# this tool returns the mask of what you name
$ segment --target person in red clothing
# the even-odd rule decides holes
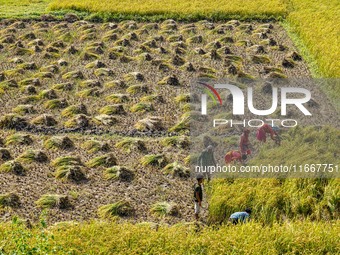
[[[240,151],[242,155],[247,155],[251,154],[251,150],[248,148],[250,147],[249,136],[250,130],[248,129],[244,129],[242,134],[240,138],[240,142],[239,147],[240,145]]]
[[[277,135],[270,125],[266,124],[263,125],[257,130],[256,139],[262,142],[266,142],[267,134],[270,134],[272,140],[275,140],[276,135]]]
[[[242,156],[240,152],[238,151],[229,151],[225,156],[225,160],[226,164],[228,164],[232,163],[232,162],[237,160],[241,162],[242,160]]]

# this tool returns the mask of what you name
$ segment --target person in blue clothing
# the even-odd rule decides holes
[[[235,225],[239,223],[244,223],[249,220],[251,212],[252,212],[251,209],[247,209],[243,212],[236,212],[232,214],[231,215],[229,219],[230,222]]]

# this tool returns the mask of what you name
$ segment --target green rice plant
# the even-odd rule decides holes
[[[147,102],[151,103],[152,102],[156,102],[163,103],[164,101],[162,95],[156,94],[151,94],[153,95],[148,95],[141,98],[140,101],[143,102]]]
[[[110,147],[108,143],[102,142],[95,140],[91,140],[84,142],[81,146],[81,148],[85,149],[87,152],[91,153],[95,153],[101,151],[109,151]]]
[[[263,68],[263,72],[266,74],[267,74],[271,72],[276,72],[281,73],[283,72],[281,68],[273,66],[266,66]]]
[[[124,55],[120,55],[118,58],[121,63],[129,63],[135,60],[135,58]]]
[[[161,140],[161,144],[164,146],[172,146],[180,148],[187,148],[189,145],[189,140],[187,136],[169,136],[171,137],[167,137]]]
[[[117,148],[121,148],[130,154],[131,150],[137,150],[142,151],[146,150],[146,147],[144,142],[140,139],[139,139],[128,137],[129,138],[124,138],[123,140],[116,143],[115,146]]]
[[[251,46],[246,49],[247,52],[257,54],[263,54],[267,51],[265,51],[265,47],[261,45],[253,45]]]
[[[175,177],[186,178],[190,176],[190,172],[189,168],[186,167],[180,164],[176,161],[174,162],[169,164],[165,166],[162,170],[163,173],[167,175],[172,175],[170,176]]]
[[[139,60],[140,62],[147,61],[151,61],[153,58],[150,54],[146,52],[143,52],[139,54],[136,58],[136,60]]]
[[[6,82],[1,82],[0,85],[1,94],[2,96],[5,92],[6,91],[10,90],[9,89],[9,87]]]
[[[75,37],[71,34],[73,33],[67,32],[65,33],[64,33],[59,36],[58,35],[58,39],[66,42],[71,42],[74,38]]]
[[[18,195],[14,193],[6,193],[4,194],[0,194],[0,208],[8,207],[12,207],[15,208],[20,206],[20,199]]]
[[[187,132],[189,130],[190,126],[190,116],[187,117],[182,119],[181,121],[170,128],[169,127],[169,132],[181,132],[179,133]]]
[[[99,55],[104,53],[104,51],[102,45],[98,45],[98,44],[96,45],[90,45],[85,48],[85,51],[87,52],[96,53],[94,54],[99,54]]]
[[[24,48],[16,48],[14,52],[14,55],[22,56],[27,55],[31,55],[35,52],[33,50]]]
[[[153,111],[154,109],[152,105],[153,104],[141,103],[136,103],[138,104],[134,104],[130,109],[130,111],[134,113],[139,112],[143,112],[141,113]]]
[[[112,167],[116,165],[117,165],[117,160],[115,156],[111,153],[108,153],[94,158],[89,161],[86,165],[91,168],[96,168],[100,166],[107,167]]]
[[[124,52],[123,47],[121,47],[121,50],[116,49],[118,48],[112,49],[110,49],[109,52],[109,59],[114,60],[116,60],[123,56],[124,56],[122,52]]]
[[[33,95],[37,94],[37,90],[35,86],[31,85],[27,85],[29,86],[24,86],[20,88],[20,91],[23,93],[30,94],[28,95]],[[39,100],[38,96],[34,96],[38,99],[36,100]]]
[[[289,58],[284,58],[282,62],[282,66],[286,68],[294,68],[296,65],[296,63],[293,59]]]
[[[64,126],[67,128],[88,128],[90,125],[90,118],[83,114],[78,114],[73,117],[65,122],[64,121]]]
[[[62,109],[67,107],[68,105],[67,101],[64,99],[51,99],[53,100],[49,100],[44,103],[44,107],[47,109]]]
[[[114,81],[110,81],[104,84],[105,88],[125,88],[126,86],[125,82],[120,80],[112,80]]]
[[[269,64],[271,62],[269,58],[270,57],[259,55],[254,55],[252,56],[251,57],[251,61],[256,64]]]
[[[154,116],[149,116],[145,118],[138,121],[134,126],[137,130],[142,131],[148,131],[161,130],[163,129],[162,122],[162,118]]]
[[[17,66],[19,69],[30,70],[34,70],[38,69],[38,68],[35,62],[24,62],[26,63],[22,63]],[[18,61],[17,59],[16,62]]]
[[[74,148],[74,144],[72,140],[69,137],[65,136],[52,136],[44,142],[44,146],[46,149],[50,149],[54,150],[58,149],[65,150],[73,149]]]
[[[48,159],[47,155],[42,151],[40,150],[35,150],[29,149],[21,154],[17,159],[18,161],[26,163],[30,163],[34,162],[43,163],[49,160]]]
[[[58,97],[56,91],[52,89],[45,89],[47,90],[43,90],[39,93],[38,97],[42,99],[56,99]]]
[[[158,23],[153,22],[149,22],[145,24],[140,28],[143,29],[150,30],[154,29],[158,29],[159,27]]]
[[[82,98],[91,97],[99,97],[101,93],[101,91],[95,88],[92,88],[88,89],[82,90],[76,94],[78,96]]]
[[[41,84],[40,80],[37,78],[27,78],[25,79],[20,81],[19,84],[21,86],[31,85],[36,86],[40,86]]]
[[[222,57],[218,51],[216,50],[211,50],[211,51],[203,55],[203,57],[214,60],[221,60],[222,58]]]
[[[22,104],[26,104],[35,103],[39,101],[40,100],[42,99],[38,96],[36,95],[32,95],[30,96],[26,96],[19,98],[19,102]]]
[[[130,170],[125,167],[121,166],[113,166],[113,167],[105,169],[103,175],[104,175],[104,179],[109,180],[117,180],[121,181],[128,182],[132,181],[134,177],[134,173]]]
[[[83,33],[79,38],[80,41],[83,42],[91,40],[96,39],[96,35],[95,30],[94,30],[88,29],[90,30],[85,31],[87,30],[83,31]],[[91,32],[92,31],[94,32]]]
[[[218,39],[219,42],[224,43],[234,43],[235,42],[233,38],[234,37],[232,37],[228,35],[226,36],[224,36]]]
[[[141,84],[139,85],[135,85],[129,86],[126,90],[127,93],[132,94],[146,93],[149,91],[148,86]]]
[[[23,227],[24,223],[19,220],[9,224],[2,224],[3,231],[14,235],[11,239],[6,238],[5,250],[11,252],[17,250],[15,244],[27,236],[31,236],[30,247],[24,246],[23,250],[27,253],[31,251],[31,247],[37,247],[48,250],[55,247],[61,254],[71,250],[80,250],[90,254],[103,250],[113,249],[107,246],[108,240],[115,240],[115,248],[126,253],[133,253],[137,248],[143,252],[151,251],[156,254],[198,254],[203,252],[209,254],[209,250],[216,250],[220,254],[236,254],[235,249],[240,254],[264,254],[270,251],[277,253],[297,252],[304,253],[307,248],[309,254],[321,254],[325,252],[329,254],[338,254],[337,236],[338,232],[338,222],[302,220],[297,220],[281,223],[275,223],[270,226],[265,226],[261,223],[255,221],[233,227],[227,224],[221,226],[217,229],[192,222],[169,225],[160,223],[148,222],[133,223],[117,221],[117,217],[108,215],[111,221],[94,220],[85,224],[80,224],[76,222],[62,222],[49,227],[48,232],[41,233],[41,229],[37,228],[30,229]],[[79,242],[79,240],[88,240],[96,233],[96,238],[89,242]],[[245,233],[247,233],[247,241],[243,241]],[[259,245],[259,236],[261,236],[261,245]],[[42,237],[48,239],[41,242]],[[14,236],[20,232],[19,237]],[[278,234],[280,240],[276,240]],[[310,232],[314,234],[305,235]],[[194,243],[194,246],[188,244]]]
[[[46,52],[43,54],[43,58],[46,59],[58,59],[60,58],[60,54],[56,52]]]
[[[175,97],[175,102],[178,103],[186,103],[190,102],[190,94],[181,94]]]
[[[167,41],[170,42],[174,42],[183,41],[183,39],[184,39],[182,35],[171,35],[167,37]]]
[[[13,107],[12,112],[22,115],[28,114],[32,114],[36,112],[36,110],[35,110],[33,105],[27,104],[25,105],[17,105],[14,109]]]
[[[46,194],[42,196],[35,202],[38,207],[44,209],[53,209],[51,208],[65,209],[69,208],[71,205],[68,196],[64,195],[50,194]]]
[[[103,41],[116,41],[119,37],[119,35],[115,32],[117,31],[109,31],[105,33],[102,38]]]
[[[104,76],[113,76],[114,74],[114,73],[111,69],[107,68],[97,68],[96,70],[95,68],[94,74],[99,77]]]
[[[182,42],[178,42],[174,43],[171,43],[171,45],[174,49],[172,50],[178,55],[184,55],[188,52],[186,51],[187,47],[186,44]]]
[[[90,68],[88,69],[95,68],[102,68],[106,67],[106,64],[99,60],[95,60],[95,61],[89,63],[84,67],[86,68]]]
[[[1,165],[0,166],[0,173],[12,173],[12,174],[21,176],[25,175],[27,170],[17,161],[13,160],[5,162]]]
[[[47,66],[43,66],[39,69],[41,73],[52,73],[52,77],[54,72],[54,74],[59,72],[59,69],[57,65],[49,65]]]
[[[175,75],[170,75],[172,76],[167,76],[162,79],[162,80],[157,83],[160,85],[166,85],[179,86],[180,84],[179,80],[178,79]]]
[[[108,101],[114,103],[124,103],[129,101],[129,95],[125,94],[113,94],[109,95],[105,98],[107,102]]]
[[[194,36],[190,37],[185,41],[189,44],[198,44],[203,42],[203,37],[200,35],[196,35]]]
[[[71,117],[78,114],[87,114],[87,109],[85,105],[83,104],[79,104],[75,105],[72,105],[64,109],[61,113],[62,116],[65,117]]]
[[[286,75],[281,72],[271,72],[267,74],[266,78],[271,79],[286,79],[287,77]]]
[[[133,209],[130,203],[127,201],[119,200],[121,201],[116,202],[112,204],[102,205],[104,206],[99,207],[98,211],[98,215],[102,218],[111,218],[115,216],[119,216],[123,217],[130,216],[132,215],[134,210]]]
[[[13,79],[9,79],[11,80],[7,80],[0,83],[0,88],[5,89],[3,90],[7,90],[11,88],[17,88],[18,86],[17,82]]]
[[[164,154],[152,154],[148,155],[145,155],[140,161],[143,167],[148,166],[150,165],[153,166],[164,167],[167,162],[167,159]]]
[[[41,125],[48,126],[48,127],[57,125],[57,121],[54,119],[52,115],[44,114],[39,116],[38,116],[32,119],[30,123],[34,125]]]
[[[75,166],[82,166],[82,163],[79,157],[71,156],[64,156],[62,157],[56,158],[56,159],[52,161],[51,166],[55,167],[70,166],[74,165]]]
[[[59,49],[56,47],[50,45],[50,47],[49,45],[46,49],[45,48],[46,52],[51,53],[59,53]]]
[[[73,89],[74,85],[72,83],[68,82],[64,83],[62,83],[53,85],[52,88],[53,89],[59,91],[69,91]]]
[[[179,214],[179,210],[177,204],[173,203],[165,202],[157,202],[159,203],[155,203],[150,210],[151,212],[152,213],[158,216],[164,217],[165,216],[176,216]]]
[[[33,142],[33,140],[30,135],[18,133],[14,133],[16,134],[11,135],[7,137],[6,136],[6,141],[5,145],[7,146],[12,145],[31,145]]]
[[[195,26],[189,27],[182,26],[180,30],[181,33],[184,34],[190,35],[198,33],[197,32],[197,30]],[[186,42],[188,43],[187,39]]]
[[[63,74],[62,78],[67,80],[70,79],[84,79],[84,76],[82,72],[80,71],[71,71],[69,72],[68,72],[64,74]]]
[[[86,176],[83,170],[83,166],[75,164],[64,164],[66,165],[58,166],[55,172],[54,173],[54,177],[59,180],[64,181],[69,181],[80,182],[86,180]]]
[[[14,68],[16,69],[9,69],[5,71],[4,70],[4,75],[7,77],[16,77],[21,75],[25,73],[24,69],[18,68]]]
[[[161,60],[159,61],[156,59],[150,63],[153,65],[157,66],[158,70],[164,72],[164,73],[169,72],[173,70],[174,70],[174,68],[171,64]]]
[[[216,69],[204,66],[200,66],[198,69],[199,72],[209,74],[216,74],[217,72],[217,70]]]
[[[90,88],[100,87],[102,86],[100,82],[101,81],[95,80],[84,80],[86,81],[82,81],[80,84],[81,87]]]
[[[17,64],[18,67],[22,68],[23,67],[19,65],[25,62],[24,61],[23,59],[18,57],[15,57],[8,60],[10,61],[8,62],[12,63]]]
[[[124,108],[122,104],[115,104],[113,105],[108,105],[103,107],[98,111],[102,114],[112,115],[119,114],[124,114],[125,112]]]
[[[59,48],[64,48],[65,47],[65,43],[63,41],[59,40],[57,41],[55,41],[49,44],[48,46]]]
[[[242,71],[239,71],[237,74],[237,78],[240,82],[245,81],[245,82],[253,80],[255,80],[255,77],[249,74]]]
[[[236,55],[228,54],[225,56],[224,55],[225,60],[227,60],[231,62],[232,63],[242,63],[243,59],[242,57]]]
[[[144,81],[144,79],[145,79],[143,74],[139,72],[131,72],[129,73],[125,75],[124,74],[124,79],[128,82],[140,81],[139,82]]]
[[[183,160],[185,165],[189,165],[192,161],[192,158],[189,154],[188,156],[183,159],[185,160]]]
[[[331,59],[339,59],[339,52],[337,48],[336,40],[338,31],[333,29],[334,25],[334,21],[338,15],[338,1],[334,0],[328,1],[321,5],[319,1],[314,0],[307,2],[300,0],[295,0],[290,3],[292,8],[287,18],[287,21],[285,27],[298,45],[302,53],[309,58],[311,63],[316,60],[317,66],[316,73],[324,77],[339,77],[340,69],[339,63],[332,63]],[[332,92],[330,94],[334,96],[339,94],[339,87],[336,86],[331,88]]]
[[[185,64],[186,62],[186,60],[178,55],[176,55],[171,59],[171,63],[175,66],[181,66]]]
[[[189,112],[195,109],[193,105],[191,103],[188,103],[181,105],[181,108],[183,112]]]

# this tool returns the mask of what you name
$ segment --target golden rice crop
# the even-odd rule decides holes
[[[233,255],[240,254],[338,254],[340,250],[338,239],[339,227],[339,222],[325,222],[295,221],[283,224],[275,224],[271,227],[254,222],[247,224],[235,226],[225,225],[218,228],[201,226],[196,224],[181,223],[173,226],[159,225],[154,223],[146,222],[137,224],[127,223],[120,224],[115,222],[95,221],[79,224],[72,222],[64,222],[45,229],[40,227],[35,227],[31,230],[26,228],[18,219],[14,223],[0,224],[0,242],[3,243],[2,250],[11,254],[29,254],[36,250],[53,251],[53,254],[176,254],[205,254],[210,255],[229,254]],[[106,217],[106,210],[114,208],[110,204],[111,208],[101,208]]]
[[[131,0],[127,1],[111,0],[96,1],[96,2],[89,0],[75,0],[71,1],[63,0],[56,0],[51,3],[49,7],[51,10],[76,8],[79,10],[83,10],[93,12],[107,12],[123,14],[157,15],[162,14],[166,15],[170,14],[184,18],[185,16],[196,17],[226,16],[245,16],[249,17],[274,16],[281,16],[285,14],[286,10],[285,5],[279,0],[251,0],[243,1],[239,0],[230,1],[225,4],[221,4],[221,1],[215,0],[210,0],[208,2],[200,0],[198,1],[181,1],[177,0],[163,1],[159,1],[147,0],[143,1]]]

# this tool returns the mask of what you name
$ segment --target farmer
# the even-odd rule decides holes
[[[266,142],[267,134],[267,133],[270,134],[272,140],[276,140],[275,139],[276,134],[270,125],[266,124],[263,125],[257,130],[256,139],[262,142]]]
[[[201,170],[207,177],[208,181],[210,181],[211,175],[211,171],[210,173],[209,167],[213,166],[214,168],[216,165],[216,161],[214,156],[213,147],[212,145],[208,145],[207,148],[202,151],[198,159],[198,166],[200,166],[202,170]]]
[[[198,222],[199,218],[200,208],[202,207],[203,191],[202,185],[203,181],[203,175],[197,175],[196,180],[197,178],[197,183],[195,183],[194,188],[194,208],[195,218]]]
[[[280,129],[279,127],[275,126],[272,127],[272,128],[275,134],[275,143],[280,146],[281,144]]]
[[[239,147],[240,145],[240,151],[242,155],[247,155],[251,154],[250,146],[249,137],[250,130],[248,129],[244,129],[242,134],[240,138],[240,142]]]
[[[225,158],[225,163],[228,164],[232,163],[232,162],[237,160],[241,162],[243,158],[240,152],[241,151],[236,151],[232,150],[234,151],[228,151],[230,152],[226,153]]]
[[[249,220],[251,212],[252,212],[251,209],[246,209],[245,211],[241,212],[236,212],[232,214],[231,215],[229,219],[230,222],[235,225],[239,223],[244,223]]]

